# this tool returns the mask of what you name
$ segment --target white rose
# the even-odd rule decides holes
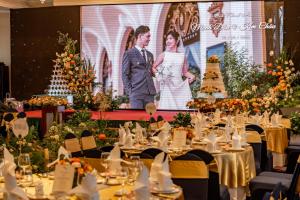
[[[286,65],[290,63],[287,61],[285,61],[284,64],[286,64]]]
[[[294,64],[292,60],[289,60],[289,62],[290,66],[294,66]]]
[[[274,55],[274,51],[272,49],[269,53],[270,56],[273,56]]]

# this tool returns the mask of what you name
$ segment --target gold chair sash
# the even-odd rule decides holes
[[[187,179],[207,179],[209,178],[209,174],[207,165],[202,161],[182,160],[173,160],[170,164],[170,171],[172,175],[172,178]]]
[[[82,148],[84,150],[93,149],[97,147],[96,145],[95,138],[92,136],[86,136],[88,137],[83,137],[81,138]]]
[[[74,138],[70,139],[67,139],[64,141],[66,149],[70,152],[72,153],[75,152],[81,151],[81,149],[78,138]]]
[[[153,159],[140,159],[143,163],[148,169],[150,171],[151,170],[151,166],[153,161]]]
[[[102,164],[101,166],[102,160],[103,159],[96,158],[83,158],[81,159],[89,164],[99,172],[105,172],[105,168],[104,168]]]
[[[261,135],[256,131],[246,131],[247,137],[247,142],[250,143],[260,143],[262,142]]]
[[[218,166],[216,160],[215,159],[210,163],[208,165],[209,171],[219,173]]]

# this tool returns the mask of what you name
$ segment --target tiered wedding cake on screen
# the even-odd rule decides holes
[[[220,63],[218,58],[215,54],[209,58],[207,63],[206,64],[206,68],[203,79],[200,91],[197,96],[201,98],[205,98],[209,95],[212,95],[217,98],[225,98],[227,97],[227,93],[226,93],[224,84],[222,76],[220,69]]]
[[[49,86],[48,93],[49,96],[54,96],[65,97],[71,94],[70,90],[68,89],[67,80],[65,80],[65,78],[62,72],[62,69],[56,63],[53,68],[53,74],[50,76],[52,77],[50,81],[51,82]]]

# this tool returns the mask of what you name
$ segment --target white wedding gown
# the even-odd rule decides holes
[[[158,108],[161,109],[179,110],[183,109],[187,109],[186,105],[188,101],[192,100],[192,95],[187,78],[183,82],[182,75],[184,61],[184,57],[185,57],[184,53],[170,52],[164,51],[164,59],[162,63],[158,68],[158,73],[157,78],[159,82],[160,96],[159,104]]]

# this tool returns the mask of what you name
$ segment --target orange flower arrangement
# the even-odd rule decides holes
[[[220,61],[217,55],[213,55],[209,57],[207,61],[209,63],[220,63]]]

